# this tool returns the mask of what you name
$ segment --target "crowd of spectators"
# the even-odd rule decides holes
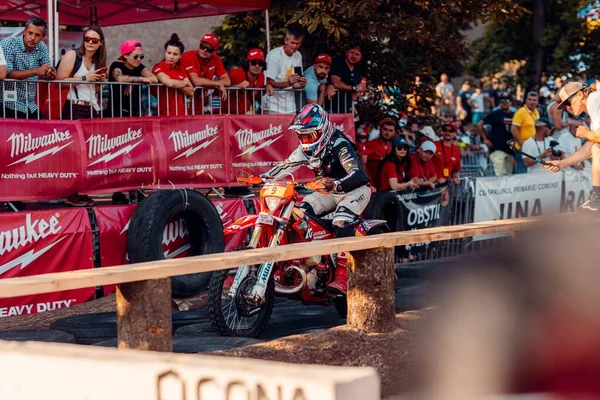
[[[164,60],[151,67],[144,65],[144,46],[141,40],[128,40],[120,45],[120,57],[112,62],[106,59],[106,40],[100,27],[90,27],[83,32],[81,46],[65,53],[56,68],[52,66],[48,49],[43,40],[47,32],[46,22],[39,18],[31,18],[26,24],[23,35],[5,39],[0,42],[0,80],[12,79],[2,84],[2,111],[6,117],[37,119],[112,117],[132,117],[146,115],[170,116],[211,113],[244,114],[270,113],[294,114],[306,103],[319,103],[333,112],[351,112],[353,103],[367,89],[359,65],[363,58],[359,46],[349,45],[344,57],[334,59],[328,54],[316,54],[311,67],[304,70],[301,48],[305,34],[301,29],[289,28],[282,45],[266,53],[260,48],[248,49],[243,65],[228,72],[217,52],[220,45],[219,38],[210,32],[200,38],[198,49],[186,50],[178,35],[174,33],[164,46]],[[60,85],[38,85],[37,80],[60,81]]]

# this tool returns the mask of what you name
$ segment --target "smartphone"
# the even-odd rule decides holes
[[[298,66],[294,67],[294,74],[301,76],[303,76],[302,71],[302,67]]]

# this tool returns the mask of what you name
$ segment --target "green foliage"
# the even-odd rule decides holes
[[[426,98],[433,99],[433,88],[437,82],[425,79],[418,88],[415,84],[416,77],[437,76],[440,72],[460,70],[463,62],[470,54],[461,31],[475,22],[485,22],[491,19],[501,22],[520,17],[523,11],[517,0],[353,0],[272,0],[270,10],[271,20],[272,48],[282,45],[285,25],[293,23],[298,24],[307,30],[309,36],[305,39],[302,51],[305,63],[309,65],[316,53],[325,52],[333,56],[343,55],[349,43],[360,44],[365,61],[363,68],[371,84],[387,87],[396,86],[402,88],[404,94],[418,91],[420,100],[417,106],[424,114],[430,112]],[[257,45],[265,49],[264,13],[228,15],[223,26],[214,31],[224,44],[222,53],[228,65],[239,64],[248,49]],[[410,105],[405,101],[395,101],[393,106],[400,110],[406,110]]]

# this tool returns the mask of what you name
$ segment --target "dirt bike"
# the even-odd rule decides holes
[[[271,317],[276,295],[311,303],[329,305],[333,304],[343,318],[346,313],[346,297],[341,295],[331,296],[326,287],[333,279],[337,254],[331,254],[281,262],[267,262],[260,265],[247,265],[234,269],[214,272],[210,282],[208,298],[210,318],[215,329],[221,336],[234,336],[257,337],[266,327]],[[296,206],[299,201],[299,191],[303,189],[324,192],[324,185],[318,181],[302,184],[295,181],[293,175],[286,174],[276,179],[266,179],[242,172],[237,177],[238,183],[246,185],[261,186],[259,193],[261,209],[257,214],[243,217],[224,228],[225,236],[243,232],[251,233],[247,248],[275,247],[280,245],[318,240],[327,240],[335,237],[332,221],[308,214]],[[389,231],[386,220],[367,220],[357,217],[353,222],[356,236],[365,236]]]

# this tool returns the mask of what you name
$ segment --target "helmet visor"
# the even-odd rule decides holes
[[[303,132],[297,132],[297,135],[300,142],[302,145],[312,144],[318,141],[321,135],[316,131],[305,131]]]

